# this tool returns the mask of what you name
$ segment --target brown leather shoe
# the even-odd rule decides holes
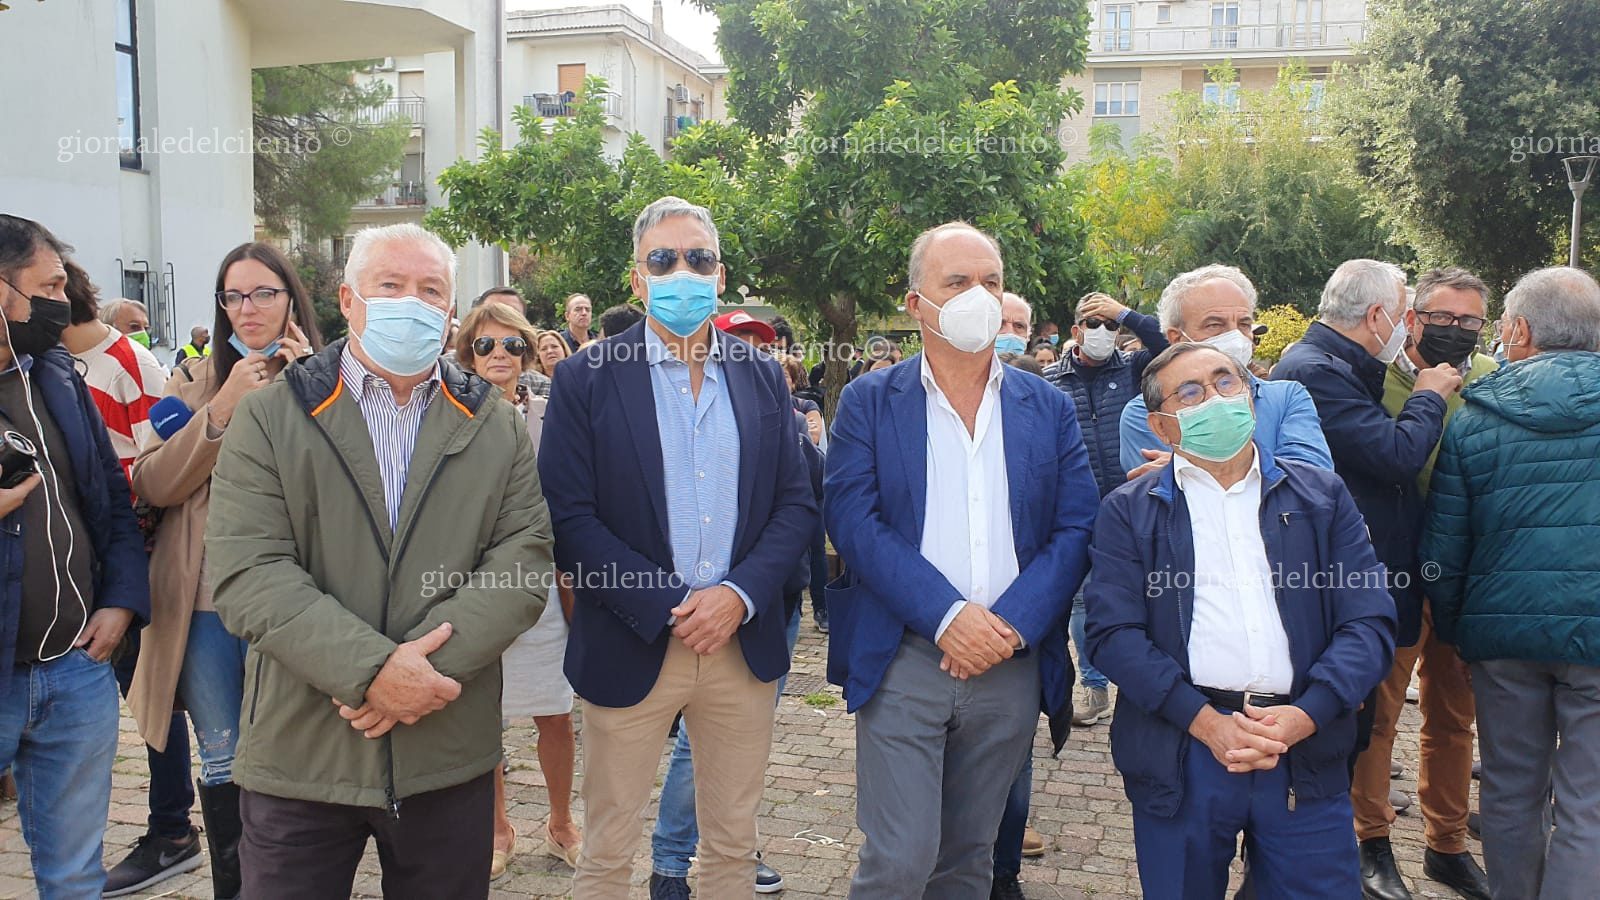
[[[1027,826],[1023,837],[1021,855],[1026,858],[1042,857],[1046,851],[1046,841],[1039,832],[1031,826]]]

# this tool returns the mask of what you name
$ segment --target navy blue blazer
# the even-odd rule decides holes
[[[845,388],[832,429],[826,467],[824,512],[829,534],[848,571],[827,590],[831,630],[827,677],[843,687],[849,711],[866,703],[878,687],[907,629],[931,642],[951,604],[964,597],[920,552],[925,514],[927,433],[926,394],[920,379],[920,355],[886,369],[860,376]],[[1012,625],[1041,660],[1042,711],[1056,713],[1066,701],[1070,678],[1062,626],[1073,596],[1087,572],[1089,542],[1099,497],[1071,398],[1042,379],[1009,369],[1001,382],[1004,445],[1018,577],[994,603],[991,610]]]
[[[544,419],[538,467],[554,530],[556,566],[575,577],[575,603],[565,660],[566,677],[585,701],[608,707],[632,706],[653,688],[671,635],[667,625],[671,610],[685,598],[688,588],[674,570],[668,526],[663,457],[644,339],[645,320],[617,336],[589,345],[558,365]],[[744,342],[712,329],[713,339],[722,343],[722,367],[738,428],[741,452],[737,490],[739,510],[729,580],[747,592],[756,613],[737,633],[749,670],[763,682],[785,675],[789,665],[782,597],[784,583],[813,537],[818,510],[796,435],[792,407],[784,375],[774,360]]]
[[[1262,481],[1259,530],[1276,583],[1274,594],[1289,644],[1294,702],[1316,723],[1317,731],[1290,750],[1286,758],[1292,792],[1311,800],[1339,796],[1349,791],[1347,760],[1355,739],[1355,712],[1371,690],[1389,673],[1394,650],[1395,607],[1361,515],[1338,474],[1292,460],[1276,460],[1257,443]],[[1192,747],[1186,730],[1206,701],[1189,676],[1188,644],[1194,616],[1194,540],[1186,500],[1169,465],[1131,481],[1105,499],[1095,529],[1092,578],[1085,588],[1087,648],[1091,662],[1119,687],[1111,732],[1112,754],[1131,802],[1143,812],[1170,818],[1182,807],[1184,754],[1205,750]]]

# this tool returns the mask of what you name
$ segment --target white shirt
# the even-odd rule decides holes
[[[994,357],[971,433],[935,381],[926,356],[920,360],[920,378],[926,394],[927,441],[926,458],[926,505],[920,552],[963,596],[944,615],[934,639],[939,639],[966,601],[988,609],[1018,576],[1006,467],[1000,389],[1004,367]]]
[[[1186,499],[1192,532],[1195,563],[1193,619],[1188,646],[1191,679],[1195,685],[1222,690],[1290,694],[1294,674],[1286,635],[1275,599],[1272,576],[1260,530],[1262,475],[1253,448],[1251,468],[1245,477],[1224,491],[1212,475],[1179,454],[1173,455],[1174,477]]]

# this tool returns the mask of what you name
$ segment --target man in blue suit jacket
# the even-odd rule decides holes
[[[585,701],[585,840],[572,891],[577,900],[626,897],[640,816],[648,802],[664,737],[680,710],[695,737],[700,820],[700,895],[710,897],[748,896],[756,873],[756,816],[771,739],[775,680],[789,669],[782,588],[815,529],[816,504],[798,443],[784,374],[769,356],[712,328],[710,318],[724,281],[715,226],[706,210],[670,196],[647,206],[635,223],[633,289],[649,306],[646,321],[577,353],[559,366],[546,414],[539,464],[555,530],[557,567],[574,577],[576,599],[565,663],[566,676]],[[679,880],[651,887],[653,896],[688,896]]]
[[[949,223],[923,233],[912,246],[906,310],[922,324],[925,353],[853,381],[841,397],[827,461],[824,510],[830,534],[848,572],[830,591],[829,679],[843,686],[849,710],[856,713],[858,822],[865,836],[851,897],[980,899],[990,893],[993,848],[1009,788],[1030,756],[1039,713],[1059,711],[1069,687],[1061,620],[1087,568],[1087,548],[1098,495],[1070,399],[1044,381],[1000,367],[991,346],[999,325],[1003,265],[994,239],[964,223]]]

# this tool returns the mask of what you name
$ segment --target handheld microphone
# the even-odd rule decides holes
[[[184,402],[174,395],[163,398],[151,406],[149,413],[149,419],[154,430],[162,440],[168,440],[189,422],[193,414]]]

